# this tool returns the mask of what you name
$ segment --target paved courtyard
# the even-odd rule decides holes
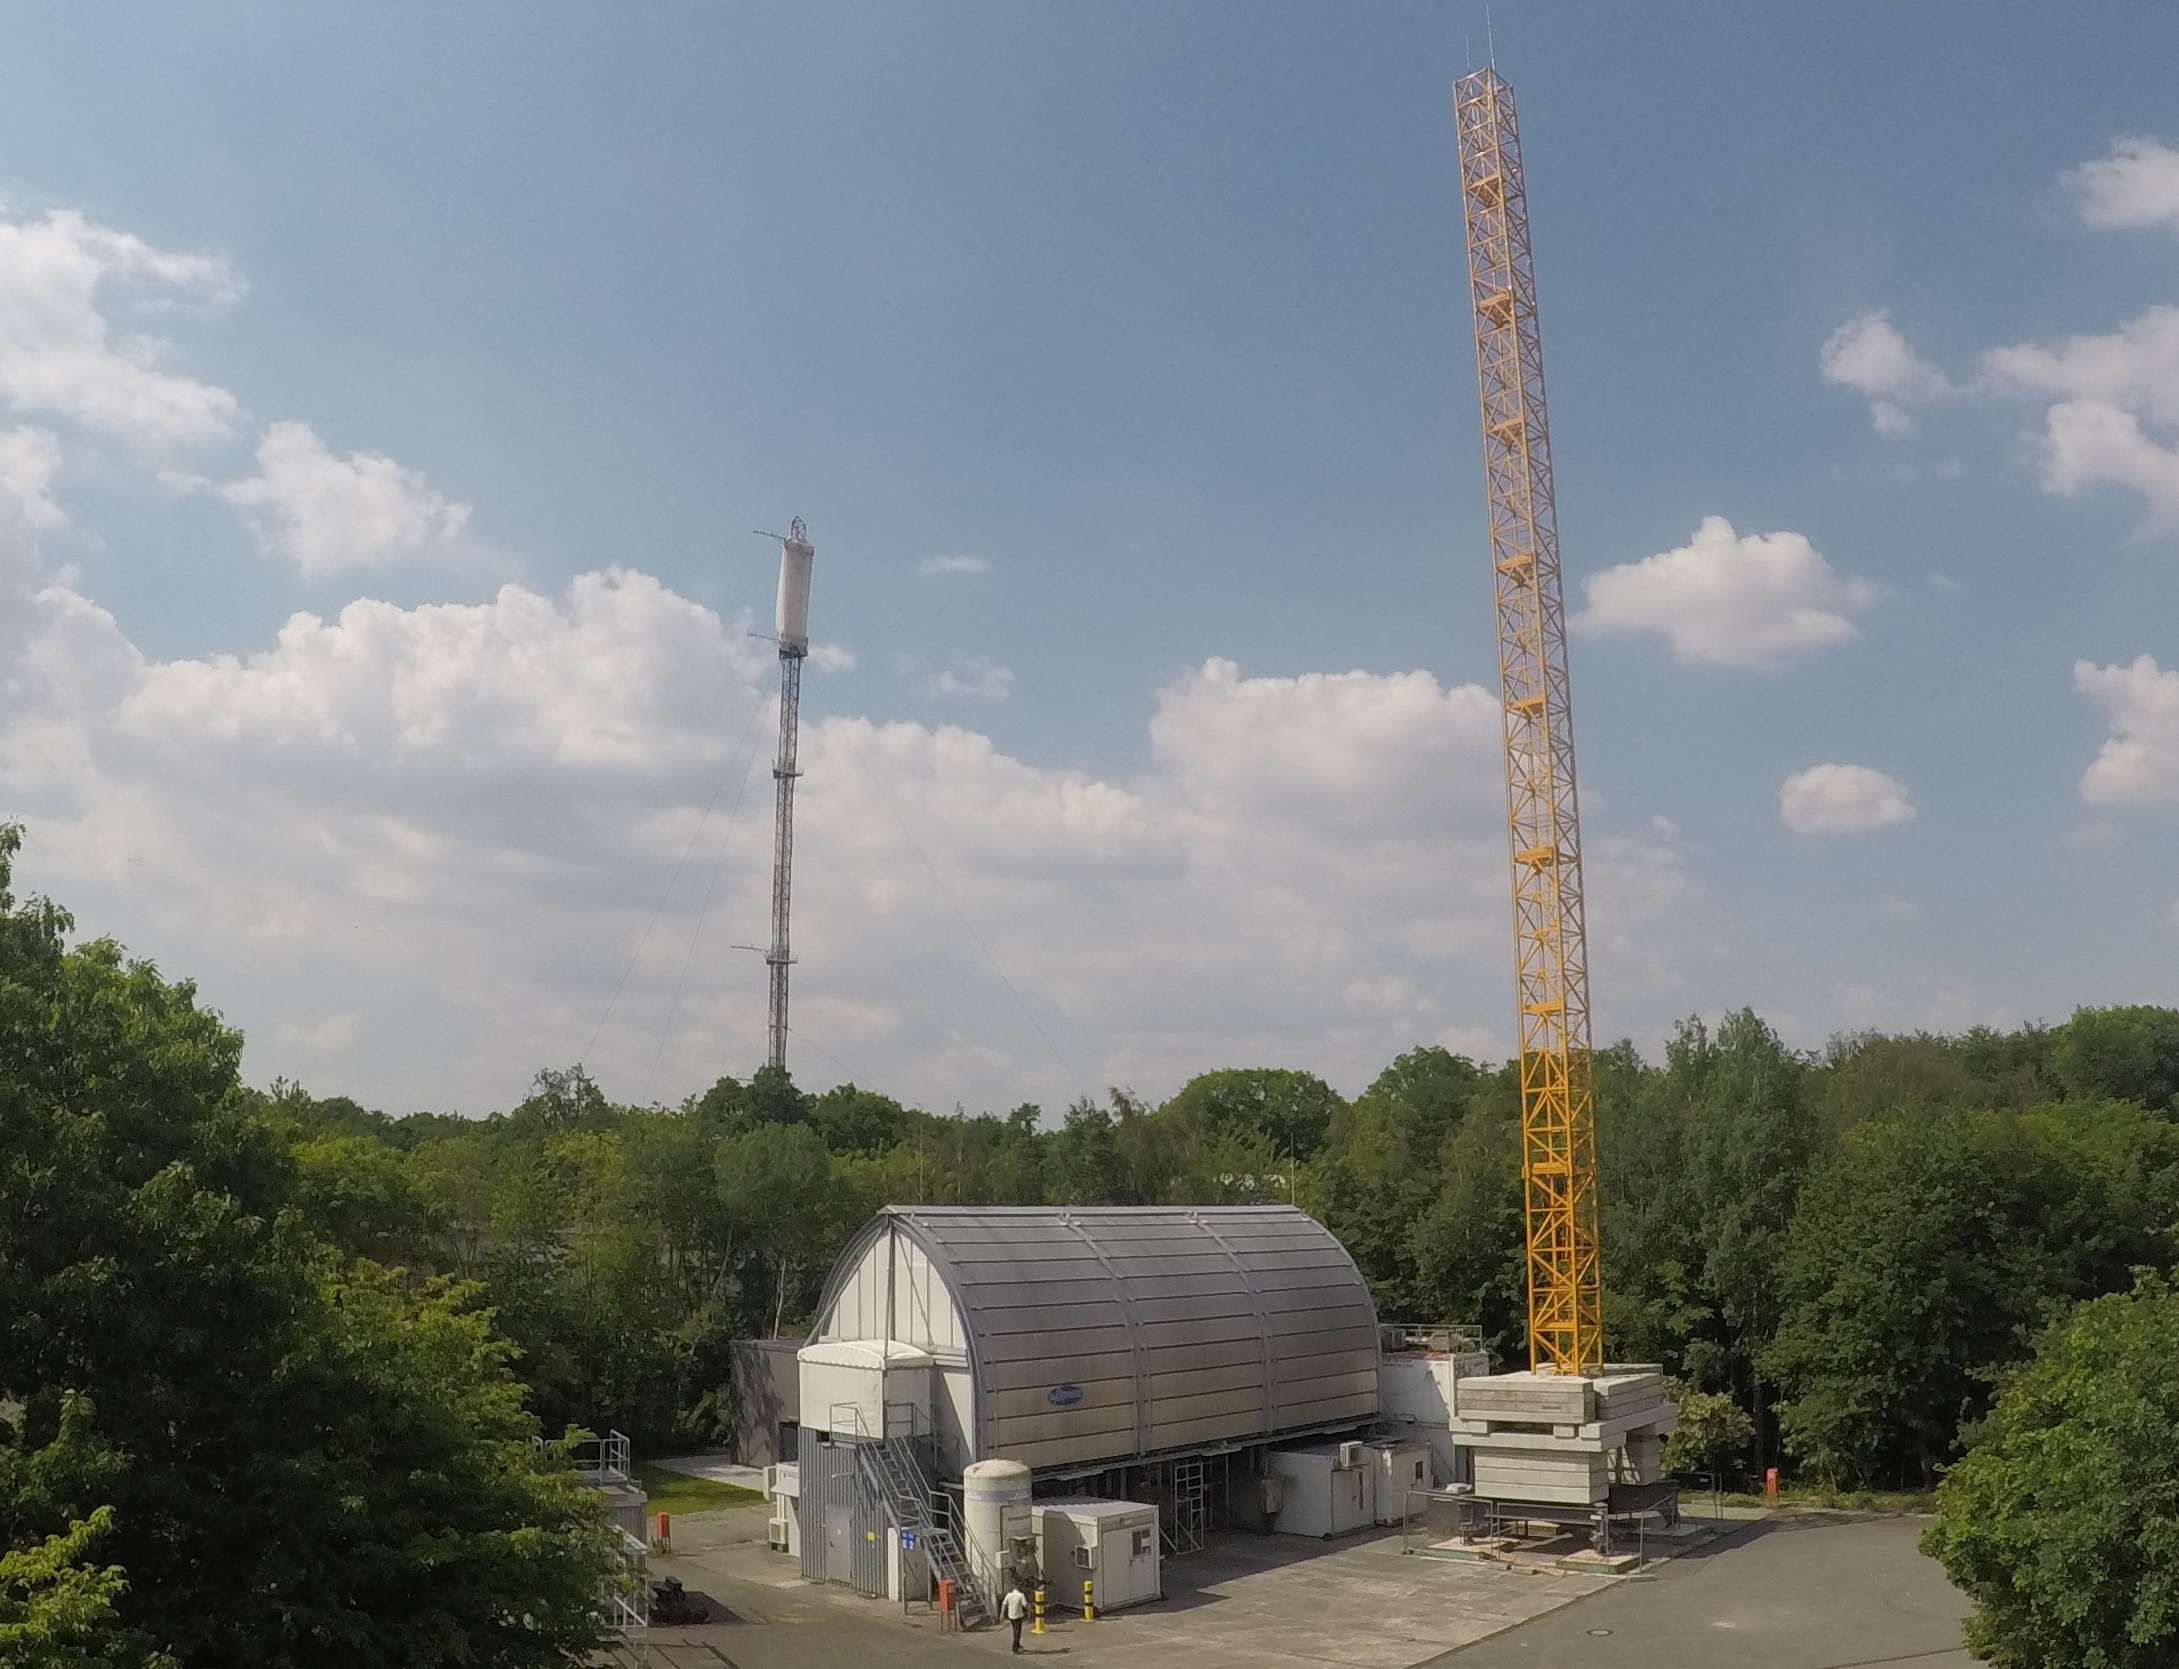
[[[1729,1537],[1518,1629],[1434,1660],[1433,1669],[1803,1669],[1974,1669],[1960,1639],[1967,1602],[1915,1545],[1925,1519],[1813,1513],[1785,1515],[1748,1526]]]
[[[1093,1623],[1055,1616],[1043,1637],[1025,1637],[1025,1655],[1060,1657],[1089,1669],[1320,1669],[1333,1664],[1365,1669],[1402,1669],[1605,1588],[1611,1578],[1557,1571],[1528,1573],[1493,1564],[1402,1556],[1397,1532],[1324,1544],[1250,1535],[1220,1536],[1203,1552],[1165,1563],[1165,1601],[1104,1616]],[[1007,1652],[1004,1630],[941,1636],[930,1614],[799,1581],[792,1561],[764,1549],[762,1508],[677,1519],[674,1556],[653,1559],[654,1575],[672,1575],[732,1612],[737,1620],[703,1629],[654,1631],[653,1661],[671,1666],[732,1664],[737,1669],[924,1664]]]
[[[1028,1654],[1094,1669],[1409,1669],[1423,1664],[1455,1669],[1844,1669],[1881,1663],[1896,1669],[1969,1669],[1957,1628],[1965,1604],[1913,1545],[1918,1521],[1799,1514],[1739,1527],[1633,1579],[1401,1555],[1397,1533],[1319,1544],[1236,1534],[1166,1566],[1166,1600],[1087,1623],[1054,1619],[1046,1636],[1024,1638]],[[668,1669],[882,1669],[984,1660],[1007,1654],[1004,1630],[941,1636],[930,1614],[799,1581],[792,1561],[763,1548],[763,1508],[691,1516],[675,1521],[675,1555],[654,1560],[654,1574],[677,1576],[732,1617],[695,1630],[654,1630],[651,1662]]]

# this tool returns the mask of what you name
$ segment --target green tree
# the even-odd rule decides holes
[[[2081,1008],[2053,1034],[2051,1069],[2069,1097],[2132,1100],[2152,1109],[2171,1110],[2179,1106],[2179,1011],[2153,1006]]]
[[[1343,1104],[1337,1093],[1313,1073],[1282,1069],[1224,1069],[1198,1075],[1183,1086],[1164,1110],[1173,1116],[1199,1115],[1209,1133],[1252,1132],[1264,1138],[1273,1151],[1297,1163],[1309,1159],[1323,1145],[1335,1114]]]
[[[1790,1235],[1783,1271],[1787,1316],[1765,1360],[1788,1397],[1780,1412],[1788,1447],[1830,1481],[1926,1481],[1951,1451],[1956,1430],[1985,1409],[1993,1370],[2019,1358],[2051,1309],[2125,1279],[2126,1259],[2168,1254],[2172,1169],[2171,1126],[2135,1108],[2101,1105],[2017,1113],[1950,1111],[1873,1121],[1856,1128],[1810,1181]]]
[[[1645,1067],[1630,1043],[1623,1042],[1595,1055],[1593,1074],[1599,1158],[1599,1224],[1603,1264],[1603,1317],[1608,1351],[1617,1360],[1661,1363],[1670,1371],[1716,1390],[1727,1384],[1727,1355],[1716,1339],[1716,1303],[1702,1286],[1701,1216],[1692,1196],[1685,1153],[1686,1093],[1675,1094],[1665,1075]]]
[[[461,1292],[404,1283],[367,1263],[346,1267],[291,1207],[296,1171],[235,1077],[241,1038],[196,1004],[194,991],[102,941],[68,949],[66,914],[43,900],[18,906],[6,886],[20,831],[0,831],[0,1222],[0,1490],[17,1621],[31,1627],[42,1595],[112,1607],[115,1660],[143,1664],[162,1651],[183,1662],[350,1669],[459,1661],[501,1669],[575,1661],[597,1637],[593,1597],[607,1565],[606,1527],[564,1466],[539,1453],[501,1342]],[[101,1523],[95,1557],[127,1582],[73,1577]]]
[[[1970,1650],[2002,1669],[2161,1669],[2179,1660],[2179,1379],[2179,1292],[2165,1279],[2144,1271],[2132,1292],[2096,1298],[2042,1340],[2033,1361],[2010,1378],[1989,1418],[1970,1432],[1968,1452],[1939,1485],[1937,1518],[1921,1543],[1975,1605],[1966,1627]]]
[[[891,1098],[847,1083],[807,1099],[807,1118],[832,1152],[879,1155],[897,1145],[906,1133],[910,1117],[901,1104]]]
[[[62,1669],[145,1663],[144,1653],[123,1634],[113,1603],[127,1590],[126,1572],[93,1558],[99,1544],[110,1538],[113,1511],[107,1505],[85,1510],[81,1501],[112,1483],[121,1459],[93,1436],[89,1400],[70,1394],[59,1403],[57,1431],[51,1441],[34,1449],[25,1443],[20,1420],[0,1411],[0,1663],[49,1665]],[[56,1532],[40,1535],[42,1525],[60,1524]]]
[[[713,1162],[719,1197],[737,1244],[758,1257],[770,1275],[770,1330],[777,1334],[811,1276],[821,1278],[832,1255],[851,1228],[842,1221],[847,1214],[860,1215],[836,1183],[832,1160],[816,1131],[804,1123],[764,1123],[720,1139]]]
[[[113,1603],[128,1588],[123,1570],[90,1562],[94,1545],[112,1530],[111,1508],[100,1507],[88,1519],[71,1521],[64,1531],[22,1547],[0,1546],[0,1663],[38,1665],[42,1669],[81,1669],[145,1659],[121,1637]]]
[[[1668,1471],[1700,1473],[1714,1477],[1748,1452],[1754,1437],[1754,1426],[1746,1410],[1728,1393],[1707,1393],[1677,1382],[1670,1387],[1678,1412],[1678,1427],[1664,1441],[1663,1462]]]
[[[1301,1201],[1340,1238],[1370,1283],[1382,1313],[1430,1321],[1449,1319],[1435,1311],[1422,1286],[1416,1262],[1415,1226],[1427,1213],[1439,1188],[1444,1149],[1466,1115],[1469,1099],[1485,1079],[1477,1065],[1432,1045],[1400,1055],[1352,1104],[1335,1111],[1326,1143],[1306,1171]]]
[[[346,1252],[385,1264],[430,1270],[436,1261],[437,1223],[401,1154],[374,1136],[328,1133],[296,1144],[290,1151],[297,1169],[297,1204],[310,1228]]]
[[[1502,1362],[1527,1363],[1525,1239],[1520,1167],[1517,1069],[1510,1065],[1494,1073],[1471,1100],[1468,1111],[1443,1148],[1433,1200],[1411,1228],[1417,1319],[1477,1324],[1491,1353]]]
[[[1779,1259],[1817,1139],[1806,1064],[1750,1009],[1728,1014],[1712,1037],[1698,1021],[1687,1022],[1668,1050],[1667,1080],[1684,1096],[1681,1130],[1701,1294],[1724,1327],[1717,1338],[1722,1360],[1689,1364],[1731,1381],[1746,1375],[1758,1470],[1766,1461],[1767,1400],[1763,1386],[1762,1352],[1779,1321]]]

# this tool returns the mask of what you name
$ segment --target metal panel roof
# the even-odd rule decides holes
[[[977,1390],[977,1450],[1047,1468],[1236,1441],[1376,1416],[1377,1332],[1370,1292],[1347,1252],[1324,1226],[1291,1205],[1179,1207],[887,1207],[846,1248],[819,1311],[822,1316],[866,1247],[893,1227],[918,1244],[951,1291],[966,1325]]]

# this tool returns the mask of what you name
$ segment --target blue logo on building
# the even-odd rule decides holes
[[[1080,1386],[1073,1384],[1061,1384],[1051,1388],[1048,1394],[1048,1400],[1054,1407],[1070,1407],[1082,1402],[1084,1394]]]

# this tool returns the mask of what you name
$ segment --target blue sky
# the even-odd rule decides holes
[[[1485,48],[1482,6],[129,6],[18,17],[0,83],[0,378],[17,487],[0,799],[32,825],[23,876],[178,973],[248,1032],[250,1066],[400,1108],[504,1106],[536,1067],[585,1054],[615,1095],[677,1096],[760,1052],[763,852],[762,689],[773,550],[749,532],[804,515],[818,547],[798,999],[808,1080],[850,1075],[933,1105],[999,1106],[1254,1061],[1314,1067],[1349,1091],[1414,1041],[1503,1052],[1509,1001],[1489,714],[1471,699],[1493,667],[1447,87]],[[1600,1032],[1656,1043],[1675,1016],[1752,1002],[1806,1047],[1843,1028],[2061,1017],[2079,1002],[2177,1001],[2179,466],[2166,478],[2179,378],[2152,310],[2179,300],[2177,16],[2159,7],[1508,4],[1491,21],[1524,120],[1570,603],[1594,609],[1574,654]]]

